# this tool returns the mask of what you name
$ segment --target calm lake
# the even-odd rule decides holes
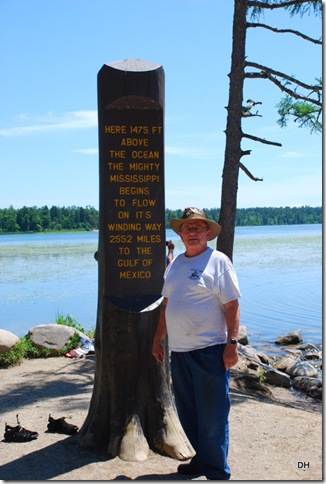
[[[241,324],[247,326],[250,344],[257,347],[265,342],[272,343],[278,335],[301,328],[304,342],[322,343],[322,225],[296,225],[289,226],[237,227],[234,254],[234,264],[238,275],[242,296],[241,301]],[[0,328],[11,331],[19,336],[24,336],[34,325],[54,323],[57,314],[71,314],[86,330],[95,327],[97,311],[97,263],[93,257],[97,248],[98,232],[86,233],[60,233],[17,235],[0,235]],[[175,233],[168,229],[166,236],[167,240],[172,239],[175,244],[175,255],[183,251],[183,245]],[[215,248],[215,240],[209,243]]]

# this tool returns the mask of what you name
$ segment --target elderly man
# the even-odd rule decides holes
[[[179,234],[186,250],[172,261],[167,268],[162,293],[164,300],[160,319],[153,343],[152,354],[158,362],[163,362],[164,356],[163,338],[168,334],[168,341],[171,352],[171,372],[176,405],[180,421],[188,438],[196,452],[190,463],[178,465],[178,473],[186,475],[205,475],[207,479],[230,480],[230,471],[228,463],[229,429],[228,419],[230,406],[229,391],[230,374],[229,369],[238,362],[237,341],[240,317],[238,298],[241,297],[237,277],[230,259],[224,254],[209,247],[207,243],[217,237],[221,228],[217,223],[207,219],[203,211],[196,208],[186,208],[181,219],[172,219],[170,223],[173,230]]]

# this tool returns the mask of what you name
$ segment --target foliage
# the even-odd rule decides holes
[[[278,112],[280,116],[277,122],[282,128],[287,126],[288,121],[290,117],[294,117],[294,122],[298,122],[298,127],[304,127],[308,128],[311,132],[322,133],[322,125],[319,119],[320,113],[320,109],[313,105],[309,103],[302,101],[293,99],[291,96],[287,95],[277,104]],[[320,85],[322,80],[319,80]]]
[[[0,355],[0,368],[8,368],[20,364],[24,359],[41,358],[47,358],[51,356],[51,351],[47,349],[40,349],[33,345],[32,341],[27,336],[23,336],[10,351]],[[90,338],[94,337],[94,328],[86,333],[83,327],[69,314],[65,317],[59,313],[56,317],[56,323],[66,325],[86,334]],[[76,332],[70,339],[68,343],[58,352],[58,356],[63,356],[72,349],[77,348],[80,344],[80,338],[78,333]]]
[[[36,206],[30,207],[25,206],[19,209],[15,209],[11,206],[5,209],[0,209],[0,233],[17,232],[39,232],[50,231],[73,230],[93,230],[98,228],[98,211],[94,207],[88,206],[86,208],[73,206],[71,207],[61,207],[53,206],[49,209],[46,205],[38,209]]]
[[[258,375],[259,381],[260,383],[264,383],[266,379],[266,377],[264,369],[261,366],[258,371]]]
[[[24,359],[29,358],[46,358],[50,356],[50,350],[36,348],[28,338],[24,335],[10,351],[0,355],[0,368],[6,368],[20,364]]]
[[[68,326],[74,328],[78,331],[85,334],[86,335],[90,338],[93,338],[95,332],[94,327],[90,330],[85,331],[85,330],[76,320],[73,316],[69,314],[65,317],[61,314],[59,312],[56,316],[56,324],[59,324]],[[72,349],[77,347],[79,342],[79,337],[77,334],[74,336],[77,336],[78,340],[76,345],[69,349]],[[72,344],[74,344],[73,341]]]
[[[303,206],[301,207],[281,207],[249,208],[237,209],[235,218],[236,226],[250,226],[273,225],[315,224],[322,224],[322,207],[317,207]],[[174,210],[166,209],[166,227],[170,229],[170,220],[173,218],[181,218],[182,210]],[[208,219],[218,222],[219,218],[220,210],[216,208],[208,209],[204,207],[204,211]]]
[[[56,324],[69,326],[70,327],[74,328],[83,333],[85,333],[85,331],[83,327],[75,320],[73,316],[69,314],[65,317],[61,314],[59,312],[56,316]]]
[[[322,223],[322,212],[320,207],[313,207],[305,206],[303,207],[279,207],[260,207],[245,209],[237,209],[236,214],[236,225],[276,225],[312,223]],[[0,209],[0,233],[24,232],[17,223],[17,219],[21,221],[21,217],[16,214],[21,212],[10,207],[9,209]],[[171,218],[181,218],[182,214],[182,209],[171,210],[166,208],[166,227],[170,228],[169,222]],[[57,315],[57,324],[64,324],[75,327],[73,324],[79,324],[69,315],[64,318],[63,315]],[[206,214],[211,220],[218,221],[220,210],[216,208],[205,209]],[[97,221],[93,228],[98,228],[99,212],[94,208],[91,209],[93,221]],[[32,206],[31,211],[35,213],[39,211],[46,213],[43,206],[41,209]],[[44,219],[41,219],[39,225],[39,231],[44,230]],[[75,227],[65,224],[66,228],[63,230],[69,230]],[[57,214],[63,210],[58,207],[54,207]],[[20,209],[26,212],[27,207]],[[89,210],[86,207],[85,214]],[[70,211],[74,209],[64,209]],[[76,328],[82,331],[84,329]],[[52,230],[47,228],[46,231]],[[31,228],[31,223],[28,228]]]

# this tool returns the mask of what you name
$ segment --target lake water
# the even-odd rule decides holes
[[[288,226],[236,227],[234,263],[238,275],[242,296],[241,301],[241,324],[247,326],[250,343],[257,347],[265,342],[272,343],[277,336],[296,329],[301,329],[304,341],[318,344],[322,343],[322,225],[298,225]],[[86,233],[22,234],[0,235],[0,327],[22,336],[34,325],[54,323],[57,314],[71,314],[86,330],[95,327],[97,311],[97,263],[94,258],[94,253],[97,249],[98,232]],[[183,251],[183,245],[174,231],[168,230],[165,236],[175,242],[175,255]],[[215,240],[209,243],[215,248]]]

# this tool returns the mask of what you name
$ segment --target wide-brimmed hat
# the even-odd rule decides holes
[[[205,222],[208,226],[211,232],[210,236],[208,240],[212,240],[219,235],[221,229],[220,225],[206,218],[205,212],[197,208],[191,207],[190,208],[186,208],[183,212],[181,219],[171,219],[170,222],[171,228],[178,234],[180,234],[182,223],[183,225],[186,221],[195,220],[200,220]]]

